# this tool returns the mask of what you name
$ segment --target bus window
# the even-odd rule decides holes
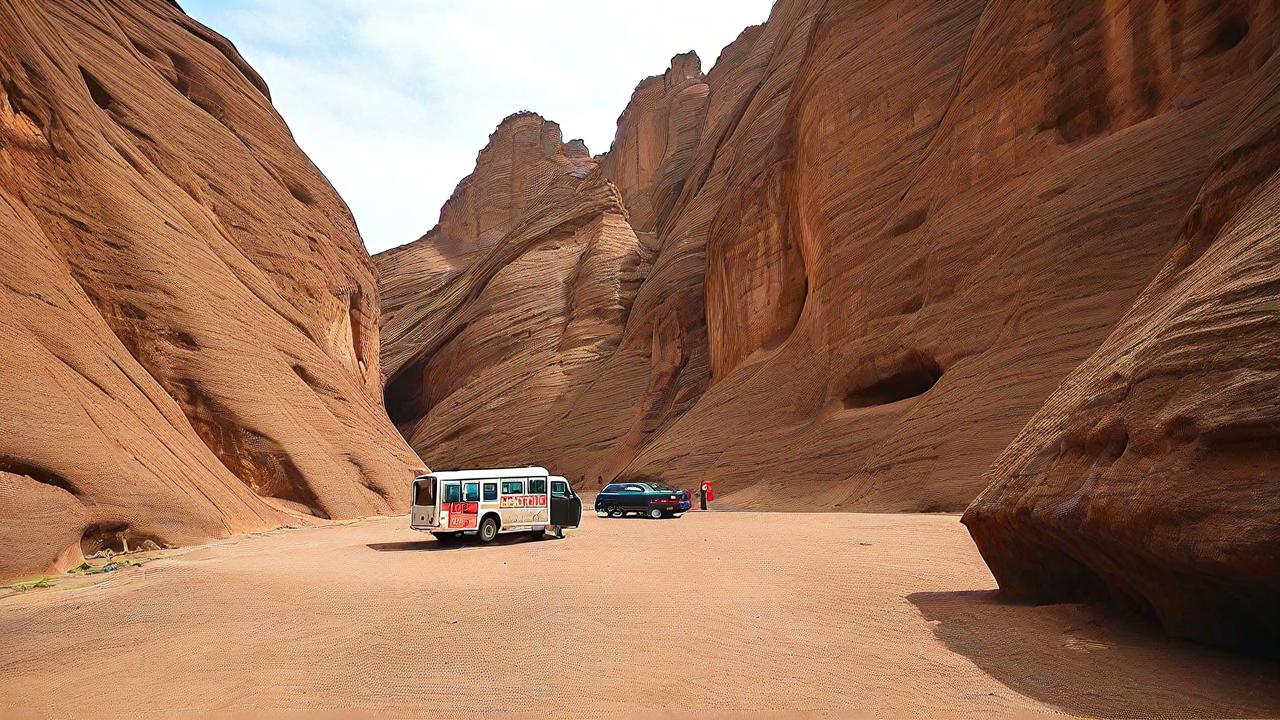
[[[498,498],[498,484],[495,482],[487,482],[483,484],[483,501],[496,501]]]
[[[442,502],[447,503],[452,503],[461,502],[461,495],[460,486],[456,483],[451,483],[443,485],[443,498]]]
[[[415,493],[414,504],[420,506],[434,506],[435,502],[436,478],[426,478],[415,482]]]
[[[502,491],[503,495],[520,495],[524,494],[524,480],[504,480],[502,483]]]
[[[546,478],[539,477],[537,478],[528,478],[528,490],[529,494],[546,494]]]
[[[479,495],[480,491],[478,482],[468,482],[464,484],[464,501],[469,502],[475,502],[479,501]]]
[[[567,481],[551,481],[551,492],[552,496],[565,498],[570,497]]]

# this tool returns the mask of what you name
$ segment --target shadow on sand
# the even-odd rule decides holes
[[[541,540],[532,537],[525,533],[512,533],[500,535],[488,544],[483,544],[474,539],[461,539],[450,542],[442,542],[435,539],[429,539],[410,541],[375,543],[370,543],[365,546],[370,549],[381,552],[426,551],[458,551],[472,549],[482,549],[488,547],[513,545],[529,542],[549,542],[554,540],[549,536]]]
[[[1093,606],[1074,604],[1043,606],[1018,605],[1002,601],[995,591],[913,593],[907,597],[933,626],[934,633],[951,651],[964,655],[992,677],[1021,694],[1075,714],[1117,717],[1274,717],[1280,714],[1280,664],[1169,638],[1143,619],[1113,615]]]

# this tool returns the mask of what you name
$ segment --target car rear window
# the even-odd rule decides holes
[[[603,489],[602,492],[607,493],[612,493],[621,492],[624,486],[617,484],[610,484]]]

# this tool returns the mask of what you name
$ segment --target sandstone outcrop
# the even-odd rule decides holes
[[[299,149],[271,105],[266,86],[228,42],[162,0],[122,0],[110,3],[0,1],[0,340],[6,352],[0,367],[0,578],[61,569],[104,547],[189,543],[246,529],[403,510],[406,472],[420,461],[397,435],[380,404],[379,303],[371,265],[347,208]]]
[[[479,154],[475,171],[460,182],[442,210],[439,224],[418,240],[375,256],[383,305],[381,324],[387,333],[383,343],[384,372],[388,378],[395,377],[410,356],[421,354],[421,341],[412,334],[419,327],[425,298],[431,296],[505,238],[525,216],[545,210],[544,195],[554,187],[561,189],[578,185],[571,180],[584,178],[597,167],[582,141],[563,142],[559,126],[531,112],[519,112],[504,119]]]
[[[1102,346],[1067,378],[998,460],[987,477],[993,483],[971,505],[963,519],[1005,593],[1027,601],[1051,602],[1098,595],[1147,610],[1174,634],[1198,640],[1249,648],[1280,657],[1280,354],[1280,92],[1280,56],[1274,55],[1238,97],[1214,166],[1200,190],[1166,263]]]
[[[781,0],[766,23],[746,30],[704,75],[693,55],[677,56],[666,74],[642,82],[621,117],[613,149],[599,159],[599,172],[617,187],[642,251],[652,248],[653,262],[621,322],[617,347],[597,360],[561,414],[539,430],[546,461],[587,486],[618,477],[654,477],[685,485],[713,478],[730,503],[800,509],[961,510],[984,488],[984,472],[1064,378],[1098,348],[1167,255],[1214,164],[1235,136],[1243,95],[1277,44],[1273,9],[1252,3],[836,2]],[[411,279],[448,272],[448,264],[428,261],[408,272],[392,253],[378,260],[384,288],[425,305],[437,301],[432,284]],[[526,462],[530,446],[517,436],[486,447],[486,457]],[[414,245],[420,258],[490,241],[424,239]],[[396,332],[383,351],[389,368],[421,345]],[[532,376],[522,358],[483,363],[504,379]],[[437,392],[480,381],[474,367],[461,362]],[[526,332],[477,317],[470,332]],[[413,436],[417,450],[430,455],[434,430]],[[492,424],[487,406],[471,407],[472,423]],[[389,404],[417,389],[391,382]],[[538,299],[526,298],[528,326],[537,326]]]
[[[709,476],[743,505],[899,510],[960,510],[984,487],[983,472],[1064,377],[1097,347],[1167,254],[1216,159],[1234,141],[1243,94],[1275,48],[1275,22],[1267,9],[1207,3],[1144,7],[1102,3],[943,3],[779,4],[757,41],[773,52],[753,97],[710,165],[730,176],[722,190],[704,184],[687,208],[711,191],[718,210],[706,234],[705,293],[711,385],[694,406],[639,452],[624,472],[688,484]],[[769,40],[770,25],[785,22],[787,43]]]
[[[376,257],[389,302],[383,325],[387,378],[386,401],[390,415],[413,445],[426,448],[434,466],[455,467],[530,463],[549,454],[547,446],[600,364],[615,348],[636,289],[647,272],[649,256],[629,224],[616,188],[602,177],[580,142],[562,143],[559,127],[530,112],[506,118],[479,156],[476,171],[462,182],[442,212],[440,225],[418,241]],[[451,259],[441,272],[440,255]]]
[[[695,56],[677,55],[668,71],[639,85],[596,172],[616,185],[642,257],[653,256],[632,302],[610,306],[607,341],[568,379],[545,349],[535,357],[518,339],[532,333],[544,349],[554,336],[541,313],[560,318],[591,288],[560,272],[551,285],[489,284],[490,269],[441,292],[381,260],[382,280],[436,312],[432,339],[461,326],[476,339],[458,354],[398,333],[384,353],[435,368],[388,384],[388,403],[426,391],[411,439],[424,454],[443,442],[451,459],[550,463],[584,486],[633,476],[686,484],[715,479],[727,504],[777,509],[960,510],[989,485],[964,518],[1002,587],[1012,597],[1040,602],[1103,594],[1149,609],[1174,634],[1274,653],[1280,637],[1280,503],[1276,484],[1277,228],[1278,20],[1274,3],[1233,2],[1073,3],[947,0],[929,3],[780,0],[765,25],[746,30],[704,75]],[[416,248],[421,253],[487,246],[485,262],[507,265],[522,255],[528,234],[477,242],[474,230]],[[504,436],[509,393],[526,393],[546,376],[560,404]],[[459,296],[483,295],[491,313],[441,306]],[[564,194],[559,213],[591,206]]]

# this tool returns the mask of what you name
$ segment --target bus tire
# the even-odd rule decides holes
[[[499,528],[498,523],[494,516],[489,515],[482,520],[477,531],[477,536],[482,543],[490,543],[496,538]]]
[[[666,513],[663,509],[656,507],[649,509],[648,513],[649,517],[653,519],[662,519]]]
[[[619,508],[611,508],[607,511],[609,516],[615,518],[620,518],[625,516],[625,511]]]
[[[434,536],[437,541],[442,544],[452,544],[457,542],[459,538],[459,533],[453,532],[449,532],[445,533],[436,533]]]
[[[544,539],[546,532],[545,528],[538,528],[530,532],[531,537],[536,540],[540,540]]]

